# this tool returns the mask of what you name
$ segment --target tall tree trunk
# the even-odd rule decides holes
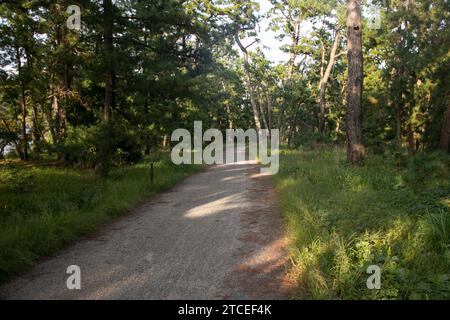
[[[259,98],[260,114],[262,119],[263,119],[264,127],[267,129],[269,129],[268,123],[266,117],[264,108],[265,106],[264,102],[264,98],[261,93],[261,96]]]
[[[244,59],[244,69],[246,86],[249,92],[254,119],[256,129],[258,133],[260,132],[261,128],[260,116],[255,96],[253,84],[252,84],[250,75],[247,48],[243,46],[239,39],[239,38],[238,34],[235,34],[235,38],[236,42],[243,53]]]
[[[23,77],[21,60],[20,53],[20,49],[17,45],[16,50],[16,58],[21,87],[21,106],[22,120],[21,124],[22,136],[22,160],[27,161],[29,160],[28,149],[28,143],[27,130],[26,132],[27,126],[26,122],[27,112],[26,98],[25,89],[25,83]]]
[[[229,101],[225,102],[225,109],[227,117],[227,120],[228,128],[231,129],[233,128],[233,124],[230,107],[228,102]],[[222,78],[221,80],[222,88],[225,95],[227,92],[227,90],[225,82]]]
[[[68,96],[70,92],[71,88],[71,82],[70,78],[71,76],[70,71],[71,67],[66,60],[64,64],[64,71],[62,76],[60,80],[60,84],[59,86],[61,90],[60,95],[60,102],[58,111],[59,125],[59,131],[58,133],[61,140],[64,140],[66,137],[67,118],[68,100]],[[65,37],[63,41],[65,42]]]
[[[403,98],[404,93],[403,84],[398,91],[396,98],[395,105],[395,112],[394,116],[395,122],[395,140],[398,152],[402,152],[402,120],[404,105],[404,96]],[[401,63],[400,56],[396,60],[398,66],[395,70],[394,76],[396,80],[400,82],[405,76],[405,71],[404,67]],[[400,46],[402,45],[400,36],[398,36],[397,41],[397,45]]]
[[[335,62],[336,56],[336,52],[339,45],[340,35],[340,30],[337,30],[335,36],[333,44],[331,50],[329,60],[327,66],[325,70],[323,70],[325,63],[325,47],[322,43],[322,58],[321,77],[319,85],[319,108],[320,112],[319,117],[319,130],[323,135],[325,123],[326,96],[326,87],[333,67]]]
[[[59,106],[57,94],[59,94],[52,89],[51,106],[51,110],[48,115],[47,119],[50,125],[50,132],[52,137],[53,143],[54,144],[58,143],[59,122],[59,117],[58,112]]]
[[[36,104],[31,101],[32,111],[31,124],[32,122],[32,131],[33,151],[35,156],[39,157],[39,153],[41,152],[40,147],[40,143],[41,137],[40,130],[38,126],[38,110],[36,106]],[[33,69],[33,58],[31,53],[28,47],[24,47],[27,64],[27,69],[28,75],[32,75]],[[30,98],[32,97],[30,94]]]
[[[300,30],[301,22],[299,21],[294,21],[292,22],[293,26],[293,30],[294,30],[291,34],[291,40],[292,42],[290,48],[290,56],[288,64],[287,82],[291,80],[293,76],[293,70],[295,65],[295,61],[297,57],[296,46],[299,46],[298,45],[300,38]]]
[[[41,132],[39,126],[38,114],[38,110],[36,106],[34,104],[33,106],[33,116],[32,120],[33,132],[32,130],[33,136],[33,143],[34,151],[33,149],[34,154],[38,155],[41,151],[40,147],[41,143]]]
[[[297,111],[294,116],[292,124],[289,125],[287,129],[287,141],[288,147],[291,147],[292,145],[292,135],[293,137],[295,130],[296,132],[296,126],[298,115]]]
[[[441,149],[447,152],[450,152],[450,104],[448,104],[447,109],[443,116],[443,121],[441,129],[440,140],[439,145],[440,149]]]
[[[347,0],[347,23],[348,41],[347,45],[348,53],[348,86],[347,109],[347,159],[349,163],[356,164],[361,164],[365,156],[365,148],[362,141],[362,101],[363,79],[363,66],[362,43],[361,18],[361,9],[359,0]]]
[[[268,126],[269,132],[272,128],[272,101],[269,93],[267,91],[266,94],[267,106],[268,122]]]
[[[295,63],[297,56],[296,47],[298,46],[300,39],[301,20],[297,21],[293,22],[294,26],[293,31],[295,32],[291,32],[290,56],[288,63],[288,71],[287,76],[284,82],[285,86],[290,85],[292,80]],[[284,107],[284,98],[283,96],[280,106],[277,122],[277,128],[281,131],[284,115],[285,108]]]
[[[114,105],[114,79],[115,75],[114,70],[114,62],[113,29],[113,6],[111,0],[103,0],[104,18],[104,47],[106,59],[105,82],[105,97],[103,115],[105,122],[109,122],[112,112]]]
[[[55,74],[55,84],[52,88],[52,92],[53,98],[52,103],[53,121],[52,136],[55,141],[64,141],[66,137],[67,117],[68,99],[71,89],[73,63],[73,59],[71,56],[70,45],[68,42],[68,36],[65,23],[60,23],[56,29],[56,43],[62,53],[58,54],[55,63],[57,67]],[[65,7],[59,3],[55,3],[55,15],[61,17],[65,17]],[[64,155],[58,153],[58,158],[62,158]]]

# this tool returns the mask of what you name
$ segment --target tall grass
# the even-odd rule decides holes
[[[0,164],[0,281],[4,281],[33,263],[38,258],[51,253],[83,235],[87,234],[125,212],[153,193],[168,189],[184,177],[198,170],[203,166],[177,166],[172,164],[167,154],[158,154],[136,165],[115,169],[108,179],[100,179],[91,171],[76,170],[58,167],[15,164],[11,163]],[[155,181],[150,184],[149,161],[155,161]]]
[[[450,185],[449,158],[445,155],[420,156],[411,160],[405,169],[398,170],[394,158],[370,155],[364,167],[350,167],[345,162],[345,153],[341,151],[324,150],[285,150],[281,153],[279,174],[273,177],[281,200],[281,204],[292,240],[291,252],[292,256],[291,275],[298,283],[297,298],[316,299],[450,299]],[[381,267],[381,290],[369,290],[365,284],[369,276],[366,272],[368,265],[376,264]]]

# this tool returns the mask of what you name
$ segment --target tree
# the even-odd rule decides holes
[[[249,67],[248,52],[247,50],[250,45],[244,46],[241,42],[239,38],[239,34],[237,32],[235,35],[235,40],[243,54],[245,80],[248,92],[249,92],[250,99],[253,113],[255,125],[255,127],[258,133],[261,129],[260,114],[257,103],[255,95],[255,91],[250,74]]]
[[[356,164],[361,164],[365,156],[365,148],[362,139],[362,103],[363,81],[363,57],[362,50],[361,9],[359,0],[347,0],[347,32],[348,66],[347,121],[347,159],[349,163]]]
[[[325,122],[326,100],[326,89],[329,78],[336,59],[344,53],[336,53],[339,45],[340,39],[340,31],[338,28],[335,32],[333,44],[331,48],[329,58],[327,63],[326,60],[326,51],[325,46],[323,42],[321,42],[322,54],[320,74],[319,93],[319,129],[320,133],[324,134]]]
[[[104,48],[106,65],[105,68],[105,94],[104,109],[103,113],[105,122],[109,122],[114,106],[114,94],[115,96],[114,87],[115,78],[114,67],[114,49],[113,38],[114,16],[114,8],[111,0],[103,0],[103,7],[104,39]]]

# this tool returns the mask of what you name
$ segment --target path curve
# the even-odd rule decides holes
[[[288,298],[289,288],[285,275],[286,253],[286,241],[274,191],[269,177],[260,175],[258,165],[242,164],[213,166],[184,180],[171,190],[154,197],[132,213],[108,225],[94,236],[80,241],[56,255],[41,262],[24,275],[0,287],[0,298],[5,299],[281,299]],[[67,277],[66,270],[69,265],[78,265],[81,269],[81,290],[68,290],[66,284]]]

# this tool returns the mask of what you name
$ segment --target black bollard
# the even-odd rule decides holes
[[[150,177],[151,183],[153,183],[154,177],[154,163],[153,160],[150,164]]]

